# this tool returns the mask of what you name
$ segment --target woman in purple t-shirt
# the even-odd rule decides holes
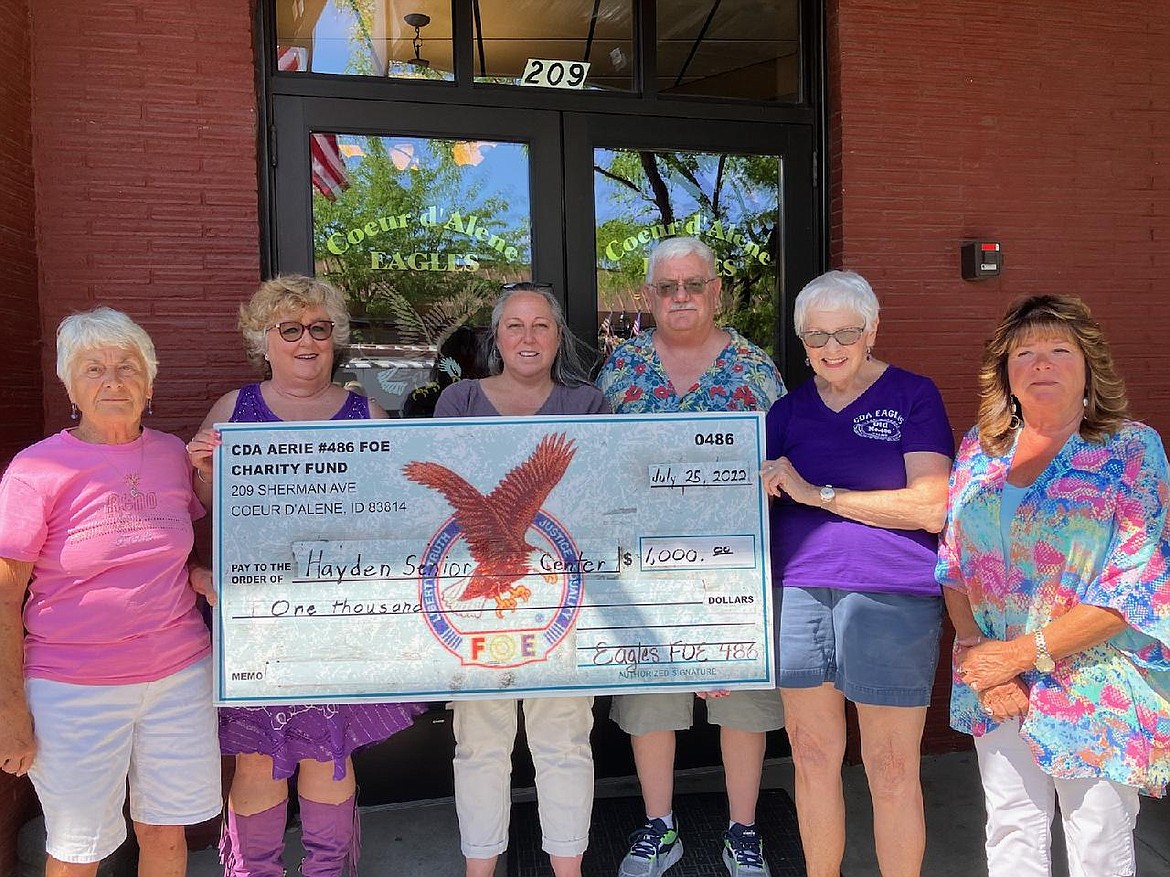
[[[940,395],[931,381],[873,358],[879,303],[866,280],[853,272],[831,271],[809,282],[796,299],[794,321],[815,377],[775,403],[767,416],[767,459],[760,475],[772,496],[772,560],[774,581],[781,589],[777,674],[796,771],[796,801],[809,877],[839,874],[846,836],[840,770],[846,741],[845,700],[857,705],[865,768],[873,799],[875,845],[882,874],[917,874],[926,842],[918,768],[920,740],[936,667],[941,619],[941,596],[933,575],[938,533],[943,524],[953,437]]]

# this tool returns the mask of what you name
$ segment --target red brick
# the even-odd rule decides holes
[[[939,383],[957,432],[965,432],[976,414],[976,373],[981,345],[1012,298],[1035,292],[1071,292],[1089,301],[1113,342],[1115,356],[1128,384],[1133,413],[1164,432],[1170,427],[1164,376],[1170,372],[1170,347],[1160,343],[1149,315],[1164,311],[1170,228],[1170,99],[1169,4],[1129,0],[1108,4],[1079,0],[1061,4],[1006,4],[981,0],[963,5],[895,0],[829,0],[831,260],[869,275],[885,304],[878,348],[883,357],[929,374]],[[967,237],[998,239],[1004,244],[1005,273],[997,280],[972,283],[959,279],[958,247]],[[940,674],[924,740],[927,747],[949,746],[945,727],[948,680]]]

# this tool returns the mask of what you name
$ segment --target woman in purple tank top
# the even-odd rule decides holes
[[[422,705],[386,703],[223,708],[219,712],[220,750],[235,757],[236,765],[221,842],[221,855],[227,877],[280,877],[289,779],[299,768],[298,789],[305,855],[300,872],[307,877],[337,877],[348,863],[351,876],[358,856],[352,751],[380,741],[410,726]],[[208,506],[212,497],[212,454],[220,439],[213,426],[217,422],[257,422],[367,419],[388,417],[379,405],[330,382],[336,350],[348,343],[349,323],[342,294],[328,283],[290,274],[263,283],[247,305],[241,307],[239,323],[249,358],[270,373],[269,379],[226,394],[214,404],[188,448],[199,498]]]

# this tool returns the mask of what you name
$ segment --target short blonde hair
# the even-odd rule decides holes
[[[144,364],[149,384],[153,385],[158,369],[158,361],[155,347],[148,333],[123,312],[104,306],[90,311],[75,313],[63,319],[58,328],[56,336],[57,353],[56,370],[59,378],[70,392],[70,376],[74,362],[84,352],[103,347],[116,347],[128,350],[138,356]]]
[[[263,368],[267,332],[275,324],[277,316],[296,313],[315,307],[324,307],[334,325],[332,337],[334,354],[348,346],[350,327],[345,298],[339,290],[329,283],[305,275],[278,275],[262,283],[248,303],[240,306],[238,325],[244,339],[245,351],[250,361],[258,367]]]
[[[1085,303],[1073,295],[1036,295],[1019,300],[1011,306],[985,346],[979,375],[980,401],[978,420],[980,443],[986,453],[999,456],[1007,450],[1018,425],[1011,422],[1016,412],[1008,378],[1007,363],[1010,353],[1018,343],[1030,337],[1048,334],[1073,340],[1084,357],[1086,365],[1085,411],[1078,432],[1088,441],[1101,442],[1116,432],[1129,417],[1128,404],[1124,383],[1117,372],[1104,334]]]

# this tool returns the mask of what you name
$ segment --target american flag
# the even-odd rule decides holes
[[[339,194],[350,186],[343,159],[340,152],[336,133],[312,133],[310,137],[311,169],[312,184],[322,196],[331,201],[335,200]],[[304,70],[307,65],[307,50],[303,47],[290,47],[278,48],[278,70],[286,72],[295,72]]]

